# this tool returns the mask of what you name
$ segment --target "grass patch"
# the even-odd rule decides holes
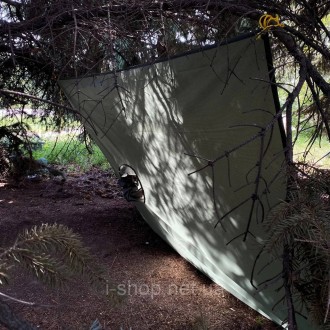
[[[19,122],[23,122],[32,142],[37,143],[36,148],[33,152],[33,157],[36,159],[45,158],[49,164],[54,164],[66,167],[66,171],[86,171],[95,166],[107,171],[110,166],[107,160],[97,145],[92,143],[90,150],[87,149],[85,144],[79,137],[83,131],[81,123],[73,120],[67,121],[65,127],[58,133],[59,128],[55,126],[51,118],[44,117],[36,118],[30,118],[24,113],[12,111],[0,111],[0,126],[8,126]]]
[[[107,170],[110,168],[109,162],[96,144],[92,143],[91,153],[89,153],[84,143],[74,134],[61,133],[61,134],[54,133],[50,137],[49,133],[45,135],[41,134],[41,138],[45,142],[41,149],[34,151],[34,159],[46,158],[49,163],[55,164],[67,167],[68,170],[78,167],[83,171],[87,170],[94,166]],[[309,153],[305,156],[305,161],[312,163],[317,162],[317,165],[323,168],[330,168],[330,153],[330,144],[325,138],[314,144]],[[300,136],[295,145],[294,150],[295,161],[304,161],[304,154],[308,141],[308,137]]]
[[[109,170],[110,166],[107,160],[97,145],[92,144],[91,153],[89,153],[84,143],[78,139],[78,135],[82,132],[81,124],[74,120],[66,126],[66,130],[59,133],[54,131],[49,123],[42,123],[28,118],[24,118],[24,122],[28,125],[28,130],[37,134],[44,142],[42,148],[34,151],[34,159],[46,158],[49,163],[65,166],[69,172],[72,169],[84,171],[89,169],[94,166],[98,167],[105,170]],[[305,151],[309,137],[307,132],[300,135],[294,147],[294,157],[296,161],[305,161],[313,163],[324,168],[330,168],[330,144],[328,140],[324,138],[314,144],[309,153],[305,156]],[[0,113],[0,126],[12,124],[18,120],[17,116],[5,116]]]
[[[97,145],[93,143],[91,147],[91,153],[89,153],[84,143],[75,136],[62,135],[58,135],[57,138],[47,139],[45,141],[42,148],[34,151],[33,155],[35,159],[46,158],[48,163],[55,164],[67,167],[67,170],[73,169],[77,169],[84,171],[88,170],[92,167],[95,166],[105,170],[109,169],[110,167],[109,163]]]
[[[330,144],[328,140],[324,138],[315,142],[307,155],[305,155],[305,152],[308,141],[308,137],[300,136],[297,141],[294,147],[294,157],[296,161],[306,161],[313,164],[317,165],[323,168],[330,168]]]

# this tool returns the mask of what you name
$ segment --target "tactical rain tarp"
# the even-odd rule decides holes
[[[273,119],[276,112],[273,89],[269,81],[269,58],[264,40],[253,37],[245,38],[152,64],[118,72],[61,81],[61,86],[74,108],[80,112],[86,127],[117,173],[120,165],[127,164],[134,169],[143,188],[145,201],[136,202],[137,207],[151,227],[186,259],[217,283],[248,305],[280,324],[287,314],[285,303],[281,303],[273,310],[274,304],[283,297],[283,292],[274,292],[280,284],[258,291],[250,284],[252,266],[266,236],[262,225],[263,215],[286,196],[286,181],[283,175],[284,157],[282,139],[278,121]],[[276,275],[281,270],[281,264],[272,263],[258,274],[259,269],[270,260],[265,256],[258,261],[255,280],[256,285]]]

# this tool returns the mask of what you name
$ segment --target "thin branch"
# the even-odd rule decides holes
[[[33,100],[39,101],[45,103],[64,109],[77,114],[80,115],[81,115],[78,111],[71,107],[66,106],[55,102],[40,98],[29,94],[11,90],[4,89],[0,89],[0,93],[6,94],[19,96]]]
[[[30,302],[13,297],[5,294],[1,292],[0,291],[0,296],[8,300],[14,301],[19,303],[22,304],[27,305],[31,307],[38,307],[53,308],[57,306],[55,305],[51,305],[39,304],[31,302]]]
[[[288,313],[288,329],[291,330],[296,330],[298,329],[295,315],[295,309],[293,301],[290,280],[292,276],[292,271],[293,253],[293,249],[290,249],[287,245],[284,247],[283,256],[283,276],[285,292],[285,298],[287,303]]]
[[[28,94],[16,91],[8,90],[4,89],[0,89],[0,94],[2,93],[8,95],[14,95],[19,96],[44,103],[49,104],[55,107],[64,109],[73,113],[84,119],[88,124],[89,122],[89,118],[86,118],[82,113],[71,107],[66,106],[56,102],[44,99]],[[94,130],[95,130],[93,125],[91,123],[90,127]]]
[[[213,205],[216,216],[218,220],[217,219],[217,224],[214,226],[216,227],[219,222],[221,226],[224,231],[226,231],[224,226],[223,225],[221,221],[222,219],[219,214],[218,209],[216,203],[216,199],[215,182],[215,173],[214,166],[211,166],[212,174],[212,193]]]
[[[313,97],[314,100],[318,110],[320,113],[322,120],[323,123],[326,129],[327,135],[328,135],[328,139],[330,142],[330,134],[329,119],[327,115],[325,113],[322,107],[320,100],[310,79],[308,77],[306,80],[309,87],[312,93]]]
[[[314,81],[326,96],[330,99],[330,85],[322,76],[305,54],[295,41],[292,36],[282,30],[277,29],[273,32],[276,37],[281,41],[288,51],[296,60],[307,72],[302,72],[304,73],[304,75],[308,74]]]
[[[241,202],[237,205],[234,207],[229,211],[222,216],[215,225],[214,228],[216,228],[219,223],[230,214],[242,206],[246,203],[252,198],[250,197],[248,197],[248,198]]]

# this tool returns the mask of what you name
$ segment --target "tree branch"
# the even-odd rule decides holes
[[[292,271],[293,251],[289,248],[287,244],[284,248],[283,255],[283,275],[285,294],[287,304],[288,312],[288,330],[297,330],[297,324],[295,316],[295,310],[292,295],[290,280],[292,276]]]
[[[8,300],[11,300],[22,304],[27,305],[31,307],[38,307],[53,308],[56,306],[54,305],[43,305],[31,302],[26,301],[19,299],[13,297],[5,294],[1,292],[0,291],[0,296]]]
[[[327,97],[330,98],[330,84],[326,81],[315,67],[300,48],[295,41],[293,37],[283,30],[279,29],[274,29],[273,33],[285,46],[289,52],[301,66],[305,67],[308,74],[318,86]]]

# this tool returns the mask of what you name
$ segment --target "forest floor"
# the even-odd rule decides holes
[[[155,329],[159,330],[210,329],[234,330],[239,329],[258,329],[273,330],[279,328],[220,287],[216,285],[192,266],[152,231],[139,215],[134,206],[123,199],[116,183],[116,179],[109,173],[93,169],[86,173],[71,173],[65,183],[61,184],[55,179],[46,179],[39,182],[33,182],[26,180],[18,185],[13,185],[0,180],[0,247],[7,247],[12,245],[18,233],[25,229],[44,223],[52,223],[64,224],[80,235],[85,245],[89,247],[97,260],[106,270],[112,283],[125,294],[121,299],[111,299],[106,294],[110,286],[100,292],[95,290],[85,281],[74,279],[63,288],[53,289],[40,284],[37,280],[17,267],[12,270],[9,285],[1,288],[1,292],[20,299],[36,303],[33,307],[14,302],[8,302],[19,315],[41,329],[88,330],[95,319],[99,320],[104,329],[123,330],[134,330]]]

